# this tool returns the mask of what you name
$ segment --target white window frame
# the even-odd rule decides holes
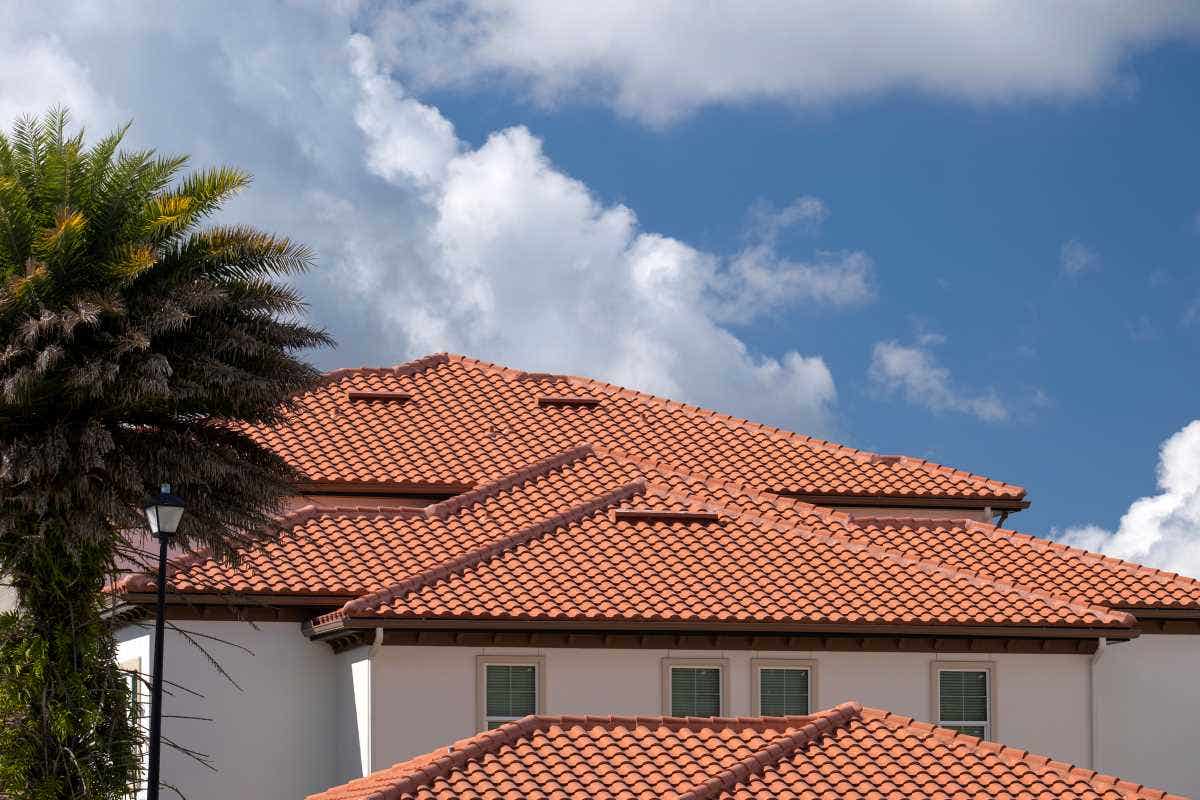
[[[541,656],[509,656],[492,654],[476,656],[476,730],[480,732],[487,731],[489,722],[509,722],[521,717],[500,717],[487,715],[487,666],[534,666],[535,696],[535,705],[534,714],[545,714],[545,658]]]
[[[134,684],[138,709],[138,717],[137,724],[144,735],[149,735],[147,731],[149,712],[149,690],[146,684],[147,679],[142,670],[142,659],[138,656],[119,662],[117,666],[121,672],[135,675]],[[140,748],[139,759],[142,765],[143,775],[136,790],[127,796],[133,800],[145,800],[147,793],[144,774],[148,764],[148,753],[144,748]]]
[[[804,670],[808,672],[808,713],[812,714],[815,709],[820,708],[817,704],[817,676],[816,661],[809,659],[763,659],[751,658],[751,716],[762,716],[761,705],[761,678],[760,674],[762,669],[787,669]]]
[[[662,713],[666,716],[672,716],[671,699],[671,693],[673,670],[677,668],[701,668],[718,669],[720,678],[719,707],[717,716],[727,716],[729,692],[729,660],[725,658],[714,658],[710,659],[696,658],[678,658],[668,657],[662,659],[661,678],[661,701]]]
[[[962,661],[946,660],[931,662],[932,683],[931,688],[932,712],[931,717],[935,725],[942,727],[957,726],[974,726],[983,728],[984,734],[981,738],[986,741],[997,741],[996,701],[998,689],[996,677],[995,661]],[[985,672],[987,676],[987,710],[989,719],[985,721],[965,721],[943,720],[941,715],[940,694],[940,677],[943,672]]]

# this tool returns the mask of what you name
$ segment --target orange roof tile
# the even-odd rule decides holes
[[[272,428],[250,427],[247,432],[304,472],[312,481],[392,483],[411,485],[477,484],[491,481],[580,442],[626,449],[708,474],[736,478],[762,490],[804,494],[969,499],[998,503],[1019,501],[1026,494],[1022,488],[916,459],[881,456],[583,378],[526,373],[455,355],[439,354],[396,367],[338,370],[322,386],[297,398],[289,422]],[[350,396],[385,398],[390,394],[402,402],[354,402]]]
[[[585,461],[596,476],[613,469],[613,493],[475,551],[423,573],[408,576],[383,591],[360,598],[313,622],[318,630],[349,617],[598,623],[768,624],[819,629],[825,626],[983,627],[1037,626],[1126,629],[1134,622],[1131,616],[1058,598],[828,535],[823,529],[827,517],[809,505],[740,491],[733,502],[722,501],[730,486],[720,481],[700,483],[677,472],[665,473],[640,463],[642,486],[628,483],[631,460],[599,454]],[[683,517],[647,515],[646,510],[684,512]],[[534,477],[532,484],[554,483],[561,475]],[[642,511],[631,517],[615,513],[621,509]]]
[[[976,574],[1029,587],[1081,602],[1118,608],[1192,610],[1200,609],[1200,580],[1128,562],[988,524],[964,520],[895,519],[855,519],[856,524],[841,531],[849,540],[880,547],[905,555],[971,571]]]
[[[446,800],[464,797],[513,798],[649,798],[759,800],[770,798],[970,798],[1070,800],[1182,800],[1163,792],[884,712],[849,703],[805,717],[757,718],[587,717],[532,716],[309,797],[313,800]]]
[[[992,580],[851,541],[837,532],[850,522],[846,515],[602,450],[579,446],[470,493],[421,510],[309,508],[294,517],[286,534],[244,550],[236,566],[200,556],[175,563],[171,590],[182,593],[234,593],[347,597],[342,609],[315,621],[321,627],[349,617],[432,617],[481,620],[570,620],[581,623],[764,624],[816,630],[851,625],[1002,628],[1044,626],[1129,633],[1132,617]],[[154,586],[145,575],[128,578],[118,588],[128,592],[147,592]],[[617,520],[617,510],[638,512]]]

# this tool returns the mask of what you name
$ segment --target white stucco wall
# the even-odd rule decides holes
[[[1200,635],[1143,635],[1132,642],[1108,647],[1096,667],[1098,730],[1098,770],[1188,796],[1200,797]]]
[[[1077,764],[1088,764],[1089,753],[1088,656],[995,654],[970,656],[905,653],[867,653],[625,650],[552,648],[544,649],[384,646],[372,664],[372,689],[377,719],[372,732],[372,761],[375,769],[443,746],[476,732],[476,657],[481,654],[538,655],[545,658],[545,714],[661,715],[661,666],[663,658],[727,658],[730,671],[726,715],[751,715],[751,658],[806,659],[816,661],[814,708],[825,708],[850,699],[928,721],[932,712],[931,663],[936,660],[992,661],[995,677],[995,737],[1006,743]]]
[[[168,632],[167,677],[205,695],[202,700],[176,690],[166,701],[166,713],[214,717],[214,722],[166,719],[166,736],[213,756],[219,771],[211,772],[167,748],[163,754],[163,776],[191,798],[252,796],[266,800],[294,800],[361,774],[446,745],[476,732],[477,656],[535,655],[544,658],[544,714],[662,714],[661,666],[663,658],[726,658],[730,670],[724,714],[751,715],[751,658],[815,661],[813,708],[825,708],[850,699],[928,721],[933,713],[931,665],[935,661],[989,661],[994,669],[994,739],[1083,766],[1090,762],[1089,655],[780,652],[436,647],[383,646],[373,655],[367,645],[336,655],[324,644],[307,642],[296,623],[233,623],[191,622],[188,629],[244,645],[256,655],[213,642],[210,648],[246,691],[240,693],[221,678],[193,646]],[[1200,636],[1144,635],[1131,643],[1110,645],[1096,669],[1098,770],[1200,798],[1200,771],[1193,753],[1200,738]],[[150,629],[127,627],[118,632],[120,659],[138,658],[150,669]]]
[[[179,622],[180,628],[240,644],[254,654],[211,640],[201,640],[244,691],[239,691],[222,678],[197,648],[172,631],[167,631],[165,677],[204,696],[199,698],[167,685],[163,713],[213,718],[213,722],[164,718],[164,737],[211,756],[217,771],[213,772],[167,746],[162,749],[162,780],[177,786],[188,799],[252,797],[261,800],[295,800],[338,783],[342,776],[337,764],[337,658],[326,644],[308,642],[294,623]],[[152,628],[127,626],[118,631],[118,660],[140,658],[144,671],[150,671]]]

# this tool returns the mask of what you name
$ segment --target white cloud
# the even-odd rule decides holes
[[[355,110],[355,122],[367,137],[367,163],[372,172],[388,180],[404,178],[420,186],[436,185],[444,180],[446,167],[460,149],[453,126],[437,109],[402,94],[398,86],[380,73],[371,44],[365,36],[351,37],[350,44],[352,71],[358,82],[362,98]]]
[[[16,118],[29,115],[41,116],[51,104],[61,104],[69,107],[75,118],[104,126],[114,125],[117,118],[115,105],[94,87],[90,71],[73,58],[58,35],[46,34],[26,37],[12,36],[17,32],[9,28],[7,34],[0,29],[0,130],[8,131]]]
[[[1191,576],[1200,577],[1200,420],[1194,420],[1161,444],[1157,474],[1158,494],[1138,499],[1131,504],[1114,531],[1092,524],[1069,528],[1056,538],[1072,545]]]
[[[1200,5],[1185,2],[1129,3],[1116,0],[1088,3],[966,3],[956,0],[904,3],[875,0],[851,4],[836,0],[803,3],[667,0],[650,4],[634,0],[576,4],[559,0],[422,0],[384,14],[381,23],[394,57],[420,86],[461,86],[496,77],[525,88],[541,103],[598,99],[652,124],[666,124],[703,106],[768,100],[810,106],[896,90],[911,90],[978,103],[1085,96],[1133,82],[1121,70],[1130,55],[1157,41],[1200,35]]]
[[[365,140],[369,168],[402,192],[420,191],[429,219],[403,245],[384,235],[393,258],[379,258],[372,233],[345,240],[340,259],[355,264],[354,284],[366,290],[398,345],[413,353],[447,348],[547,371],[582,372],[644,389],[811,429],[827,429],[836,392],[832,376],[821,358],[790,352],[778,359],[755,356],[719,322],[732,317],[746,321],[764,310],[802,300],[841,306],[869,301],[872,264],[863,253],[824,255],[807,264],[778,257],[771,242],[780,229],[826,213],[820,203],[808,197],[780,212],[770,235],[759,233],[754,243],[730,258],[699,250],[679,240],[642,230],[631,208],[603,203],[585,185],[559,171],[545,155],[540,140],[521,125],[495,132],[476,150],[463,145],[438,111],[413,99],[379,67],[368,39],[357,35],[350,46],[359,94],[354,115]],[[362,208],[326,197],[320,200],[334,230],[362,229]],[[407,143],[404,148],[392,147],[396,137]]]
[[[300,281],[316,320],[328,326],[341,343],[337,352],[316,354],[322,366],[394,362],[442,347],[538,369],[590,374],[814,433],[830,430],[837,393],[830,369],[819,355],[796,351],[765,355],[751,350],[728,325],[797,306],[847,308],[874,298],[874,265],[863,252],[820,252],[799,259],[778,244],[786,232],[816,233],[828,212],[821,200],[803,196],[779,211],[762,206],[749,216],[746,239],[730,253],[711,252],[642,228],[633,209],[603,200],[548,160],[539,138],[521,125],[495,131],[478,147],[461,140],[449,118],[398,81],[400,63],[355,31],[376,32],[378,5],[346,3],[336,8],[303,0],[242,5],[237,26],[205,4],[20,1],[11,9],[0,42],[0,107],[36,111],[57,100],[68,101],[97,134],[130,117],[136,121],[128,143],[191,153],[195,164],[233,163],[256,173],[255,185],[229,208],[226,216],[291,235],[315,247],[320,268]]]
[[[1071,277],[1075,277],[1098,270],[1100,266],[1100,260],[1095,251],[1077,239],[1070,239],[1060,247],[1060,268],[1062,273]]]
[[[903,345],[895,340],[876,342],[867,374],[871,384],[885,395],[901,394],[907,402],[938,412],[949,411],[970,414],[984,421],[995,422],[1007,420],[1012,416],[1012,410],[993,390],[977,391],[957,385],[948,368],[942,365],[927,345],[941,343],[945,339],[935,334],[925,334],[916,346]]]

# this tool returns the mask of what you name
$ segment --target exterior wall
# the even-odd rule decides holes
[[[1108,646],[1096,665],[1095,673],[1098,725],[1097,768],[1103,772],[1189,796],[1200,797],[1200,762],[1197,758],[1200,738],[1200,636],[1181,634],[1144,634],[1130,643]]]
[[[657,715],[662,713],[661,665],[663,658],[727,658],[729,667],[726,715],[751,715],[751,658],[811,660],[815,662],[814,710],[849,700],[929,721],[933,713],[931,669],[933,661],[992,661],[995,678],[993,737],[1011,745],[1077,764],[1088,764],[1090,738],[1088,684],[1089,656],[1079,655],[1017,654],[955,655],[921,653],[817,652],[784,652],[493,648],[386,646],[380,649],[373,666],[373,691],[376,714],[372,735],[372,761],[377,769],[476,733],[476,657],[483,654],[544,656],[544,714]]]
[[[209,639],[196,637],[242,688],[241,692],[218,674],[198,648],[167,628],[165,678],[204,696],[199,697],[165,684],[163,736],[212,757],[215,773],[164,744],[161,757],[162,781],[175,785],[187,798],[229,798],[253,796],[262,800],[295,800],[338,783],[342,779],[336,761],[337,658],[327,645],[307,641],[296,623],[177,622],[186,631],[235,643],[250,652]],[[130,625],[117,631],[119,662],[138,658],[147,677],[151,669],[152,626]],[[214,720],[172,719],[165,715],[200,716]]]

